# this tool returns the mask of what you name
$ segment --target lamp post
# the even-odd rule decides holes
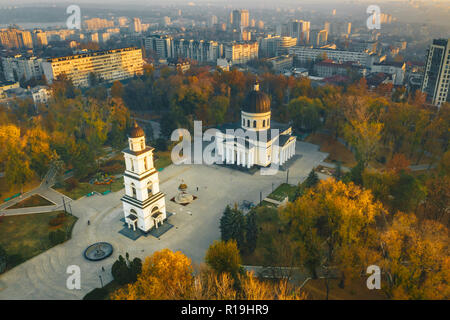
[[[65,201],[64,196],[62,197],[64,208],[64,212],[67,213],[67,211]]]

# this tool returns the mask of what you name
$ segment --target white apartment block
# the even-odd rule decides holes
[[[252,43],[234,43],[228,44],[224,46],[224,50],[225,58],[229,60],[233,64],[242,64],[246,63],[251,60],[258,58],[258,51],[259,49],[258,42],[254,42]]]
[[[299,46],[289,48],[289,54],[294,55],[297,62],[301,63],[305,63],[314,62],[318,59],[326,57],[327,58],[341,63],[350,61],[359,63],[366,66],[371,66],[373,62],[373,55],[365,52],[349,51],[339,50],[335,50],[319,48],[314,48]]]
[[[49,59],[42,63],[43,69],[48,81],[50,82],[62,74],[66,74],[73,82],[77,86],[89,86],[89,74],[94,73],[104,81],[111,82],[117,80],[121,80],[143,74],[143,68],[142,49],[131,47],[130,48],[116,49],[76,55]]]
[[[23,79],[28,80],[35,78],[40,78],[43,74],[43,69],[42,67],[43,59],[38,58],[34,57],[25,57],[21,55],[17,55],[13,57],[2,57],[1,60],[3,69],[4,77],[6,81],[19,81]]]

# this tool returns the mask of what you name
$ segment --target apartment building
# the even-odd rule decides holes
[[[257,41],[252,43],[232,43],[224,45],[224,52],[225,58],[229,60],[233,64],[242,64],[246,63],[251,60],[258,58],[258,54],[259,46]]]
[[[294,55],[296,62],[302,64],[307,63],[314,62],[318,59],[330,59],[341,63],[349,61],[356,62],[364,66],[371,66],[376,59],[374,54],[366,53],[368,52],[352,51],[336,50],[321,48],[313,48],[307,47],[298,46],[289,48],[289,54]]]
[[[142,50],[131,46],[130,48],[116,49],[76,55],[49,59],[42,63],[43,69],[48,81],[50,82],[62,74],[66,74],[73,82],[77,86],[89,86],[89,74],[94,73],[104,81],[111,82],[116,80],[120,80],[143,74],[143,67]]]
[[[30,31],[16,29],[14,28],[10,28],[6,29],[0,29],[0,43],[3,47],[8,48],[14,48],[18,49],[27,48],[33,48],[33,43],[31,33]]]
[[[448,92],[449,88],[450,74],[450,48],[449,43],[450,39],[435,39],[430,47],[428,51],[424,76],[422,86],[422,91],[427,94],[427,100],[434,105],[440,107],[445,102],[450,102],[450,96]]]
[[[43,71],[42,64],[44,60],[33,56],[29,57],[24,56],[20,55],[16,55],[11,57],[2,57],[1,60],[4,77],[6,81],[19,81],[23,79],[28,80],[35,78],[40,78],[44,74]]]

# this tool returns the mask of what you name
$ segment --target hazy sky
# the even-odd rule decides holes
[[[185,0],[110,0],[74,0],[70,1],[66,0],[0,0],[0,4],[10,6],[25,4],[31,4],[36,3],[40,4],[49,3],[47,4],[55,3],[53,4],[71,3],[75,4],[80,3],[118,3],[122,4],[126,3],[147,4],[188,4],[189,2],[198,3],[208,3],[221,5],[225,6],[229,4],[240,4],[241,6],[259,4],[262,2],[267,4],[271,3],[275,6],[281,4],[286,4],[290,3],[294,6],[301,6],[302,3],[338,3],[366,3],[373,2],[371,3],[396,2],[425,2],[429,3],[433,2],[437,3],[450,2],[450,0],[375,0],[280,0],[224,0],[199,0],[195,1]]]

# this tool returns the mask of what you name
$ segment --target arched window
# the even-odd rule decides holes
[[[141,150],[145,149],[144,148],[144,142],[145,141],[141,140]]]
[[[152,194],[152,183],[150,180],[147,185],[148,196],[150,197]]]
[[[147,157],[145,157],[144,160],[144,166],[145,170],[148,170]]]
[[[134,168],[133,159],[130,159],[131,167],[131,171],[134,171]]]
[[[250,127],[250,120],[247,120],[247,127]]]
[[[265,127],[266,120],[263,120],[263,127]]]
[[[242,125],[245,126],[245,119],[242,120]]]
[[[136,199],[137,197],[136,189],[133,183],[131,184],[132,192],[132,197]]]
[[[256,128],[256,120],[254,120],[253,123],[253,127]]]

